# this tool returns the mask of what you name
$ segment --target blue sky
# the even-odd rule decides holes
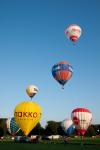
[[[39,90],[38,94],[34,98],[33,100],[38,102],[43,109],[43,114],[41,120],[41,124],[44,126],[47,121],[50,120],[61,121],[66,118],[70,118],[72,110],[77,107],[85,107],[89,109],[93,114],[93,123],[100,123],[100,57],[100,4],[99,0],[56,0],[0,0],[0,107],[0,117],[12,117],[14,108],[18,103],[29,99],[26,93],[26,86],[32,84],[38,86]],[[72,77],[65,86],[65,90],[62,90],[60,85],[53,79],[51,71],[53,65],[58,62],[63,60],[68,61],[72,65],[74,69],[74,73]],[[82,35],[76,44],[77,45],[73,45],[70,40],[67,39],[64,33],[66,27],[74,23],[80,25],[82,29]]]

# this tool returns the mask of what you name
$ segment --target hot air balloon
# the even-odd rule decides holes
[[[66,119],[62,121],[61,126],[65,133],[69,136],[74,132],[75,128],[75,127],[72,120],[70,119]]]
[[[26,91],[29,97],[31,97],[31,99],[37,94],[38,90],[38,88],[34,85],[29,85],[26,89]]]
[[[77,108],[73,110],[71,114],[72,119],[76,129],[77,129],[78,133],[82,135],[84,135],[86,132],[88,128],[91,124],[92,120],[92,114],[88,109],[84,108]]]
[[[64,86],[66,83],[71,77],[73,73],[73,68],[68,62],[64,61],[63,61],[61,62],[60,62],[56,64],[52,67],[52,74],[56,81],[57,80],[62,86],[63,89],[64,87]]]
[[[82,33],[82,30],[80,26],[75,24],[70,25],[67,29],[66,27],[65,34],[69,40],[70,39],[72,42],[76,42],[78,40]]]
[[[26,137],[30,132],[37,124],[39,121],[41,117],[42,112],[41,111],[41,107],[35,102],[30,101],[26,101],[24,102],[19,103],[15,108],[14,113],[14,115],[15,119],[18,124],[23,132]]]
[[[8,118],[6,121],[6,125],[9,133],[14,136],[15,134],[16,136],[16,134],[20,129],[19,125],[17,124],[13,116],[12,118]]]

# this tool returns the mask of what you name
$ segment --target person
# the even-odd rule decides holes
[[[64,144],[67,144],[68,142],[68,137],[64,136]]]

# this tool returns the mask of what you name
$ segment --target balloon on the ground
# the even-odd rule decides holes
[[[56,64],[52,67],[52,74],[55,80],[57,80],[63,87],[66,83],[71,77],[73,73],[73,68],[68,62],[64,61],[63,61],[61,62],[60,62]]]
[[[26,93],[27,93],[29,97],[33,98],[37,93],[38,91],[38,87],[37,87],[34,85],[29,85],[26,89]]]
[[[91,124],[92,120],[92,114],[88,109],[84,108],[77,108],[73,110],[71,114],[72,119],[76,129],[77,129],[78,133],[82,135],[84,135],[86,132],[88,128]]]
[[[66,28],[65,33],[65,34],[69,40],[70,39],[72,42],[76,42],[78,40],[82,33],[82,30],[80,26],[75,24],[74,24],[70,25],[70,26]]]
[[[6,125],[8,132],[12,135],[16,135],[16,134],[20,129],[19,125],[17,124],[13,116],[12,118],[8,118],[6,121]]]
[[[22,102],[18,104],[15,108],[14,112],[14,116],[16,121],[25,135],[27,136],[30,132],[37,124],[39,121],[41,117],[42,111],[41,112],[41,108],[36,102],[28,101],[24,101],[26,102]]]
[[[70,119],[66,119],[62,121],[61,126],[65,133],[69,136],[74,132],[75,128],[75,127],[72,120]]]

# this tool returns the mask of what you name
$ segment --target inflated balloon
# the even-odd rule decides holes
[[[88,109],[84,108],[77,108],[73,110],[71,114],[72,119],[76,129],[77,129],[78,133],[82,135],[84,135],[86,132],[88,128],[91,124],[92,120],[92,114]]]
[[[33,98],[37,93],[38,92],[38,88],[37,87],[33,85],[29,85],[26,89],[26,91],[29,97]]]
[[[70,25],[65,31],[65,34],[69,40],[70,39],[72,42],[76,42],[78,40],[82,33],[82,31],[81,27],[75,24]]]
[[[24,101],[26,102],[22,102],[15,107],[14,113],[15,119],[18,124],[25,135],[27,136],[34,127],[36,126],[39,121],[41,117],[42,111],[41,113],[41,108],[36,102],[28,101]]]
[[[75,127],[72,120],[70,119],[66,119],[62,121],[61,126],[65,133],[69,136],[74,132],[75,128]]]
[[[19,125],[17,124],[13,116],[12,118],[8,118],[6,121],[6,124],[8,131],[11,135],[15,135],[20,129]]]
[[[64,61],[63,61],[61,62],[60,62],[56,64],[52,67],[52,74],[56,81],[57,80],[62,86],[63,88],[66,83],[71,77],[73,73],[73,68],[68,62]]]

